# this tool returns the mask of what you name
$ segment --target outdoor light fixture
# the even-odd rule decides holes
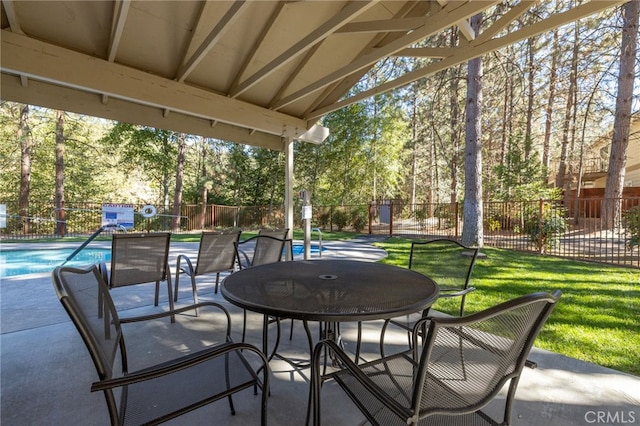
[[[317,125],[314,125],[304,133],[296,138],[298,140],[307,142],[315,144],[320,144],[329,136],[330,132],[328,128],[315,124]]]

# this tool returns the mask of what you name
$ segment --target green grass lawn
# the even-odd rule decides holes
[[[465,313],[474,313],[501,302],[532,292],[561,290],[563,295],[534,344],[538,347],[634,375],[640,376],[640,271],[636,269],[615,267],[591,263],[485,247],[480,250],[487,258],[478,258],[472,274],[471,284],[478,289],[467,297]],[[387,242],[375,244],[390,253],[382,262],[407,267],[411,242],[405,239],[391,238]],[[443,300],[434,305],[435,310],[454,312]]]

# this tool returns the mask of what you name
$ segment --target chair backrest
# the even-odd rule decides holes
[[[227,233],[203,232],[201,236],[197,261],[195,275],[207,274],[207,273],[228,271],[233,269],[236,259],[236,255],[235,244],[238,243],[241,231],[237,231]]]
[[[82,338],[91,356],[98,374],[101,380],[112,377],[115,358],[119,348],[121,352],[122,370],[127,371],[124,340],[119,319],[107,286],[95,265],[87,269],[83,269],[71,267],[56,267],[52,273],[53,284],[58,297]]]
[[[432,279],[443,289],[451,288],[456,289],[466,289],[469,285],[472,270],[478,253],[478,249],[467,247],[455,240],[449,239],[437,239],[428,241],[412,241],[409,263],[409,268],[428,276]]]
[[[168,272],[168,259],[171,233],[139,233],[137,234],[114,234],[112,238],[112,254],[110,274],[108,284],[110,288],[166,280]]]
[[[293,244],[292,240],[287,238],[289,232],[289,228],[284,228],[282,229],[260,229],[258,235],[265,236],[269,236],[277,238],[286,240],[284,245],[285,253],[285,261],[293,261]],[[259,240],[256,244],[261,244]],[[264,263],[270,263],[269,261]]]
[[[286,239],[289,231],[288,227],[283,229],[260,229],[258,233],[258,235],[269,236],[281,239]]]
[[[503,303],[476,314],[460,318],[432,318],[429,322],[429,327],[422,351],[413,398],[414,408],[419,409],[422,417],[430,413],[462,413],[475,411],[488,404],[509,380],[513,380],[508,392],[505,414],[505,424],[509,421],[511,403],[517,387],[517,382],[534,341],[560,297],[560,290],[553,294],[537,293],[524,296]],[[418,344],[418,339],[414,337],[414,343]]]
[[[249,267],[278,262],[282,260],[285,245],[289,240],[274,237],[267,235],[257,235],[236,244],[236,248],[238,252],[237,256],[240,260],[240,246],[244,244],[255,242],[253,255],[250,260],[245,252],[244,256]]]

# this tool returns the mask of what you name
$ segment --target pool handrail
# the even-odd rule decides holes
[[[116,224],[108,224],[102,226],[97,230],[79,247],[72,253],[66,259],[60,266],[64,266],[68,262],[73,259],[76,255],[92,241],[102,232],[106,229],[111,228],[119,228],[125,233],[127,232],[126,228],[122,225]]]

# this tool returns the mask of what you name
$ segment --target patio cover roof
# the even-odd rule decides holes
[[[512,23],[536,5],[537,1],[501,2],[494,0],[459,1],[447,0],[411,1],[396,0],[380,1],[187,1],[32,1],[2,0],[1,61],[1,95],[2,99],[281,150],[317,122],[322,115],[381,92],[388,91],[470,59],[619,4],[626,0],[588,1],[562,13],[539,17],[525,28]],[[355,95],[348,92],[379,60],[401,55],[432,58],[430,62],[422,68]],[[468,22],[471,16],[502,3],[501,17],[474,38]],[[455,26],[462,36],[458,47],[439,44],[433,36]]]

